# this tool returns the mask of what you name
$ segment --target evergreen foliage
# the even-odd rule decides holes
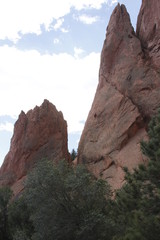
[[[23,197],[23,195],[13,201],[11,205],[10,203],[9,209],[9,213],[8,217],[9,221],[10,230],[13,240],[30,240],[34,231],[34,228],[32,222],[30,218],[31,214],[31,212],[26,202],[25,193]]]
[[[76,167],[68,165],[66,161],[62,161],[55,165],[47,160],[41,161],[29,175],[25,185],[25,190],[22,196],[11,202],[12,193],[9,188],[0,188],[0,240],[40,240],[44,239],[51,240],[144,240],[160,240],[160,110],[158,115],[152,119],[149,125],[149,140],[141,144],[142,151],[148,158],[148,165],[141,165],[131,173],[125,168],[124,170],[126,182],[122,188],[118,190],[113,200],[110,189],[107,183],[100,179],[96,179],[85,167],[80,165]]]
[[[158,115],[153,117],[149,124],[149,130],[148,132],[149,140],[148,142],[144,142],[144,141],[141,143],[142,151],[151,161],[160,161],[160,110],[159,108]]]
[[[55,239],[59,240],[63,239],[68,240],[105,239],[105,228],[111,232],[111,227],[109,223],[107,228],[106,207],[107,202],[105,196],[106,195],[111,195],[108,187],[104,181],[95,179],[92,174],[87,171],[83,166],[79,166],[76,168],[70,167],[64,160],[57,165],[53,165],[49,162],[43,161],[38,164],[36,169],[31,173],[26,184],[27,193],[26,196],[28,205],[32,212],[31,218],[35,228],[35,232],[31,239],[37,240],[44,239],[50,240]]]
[[[147,156],[149,161],[147,166],[141,164],[138,169],[132,174],[126,170],[126,183],[124,187],[118,192],[116,198],[114,202],[114,208],[113,213],[119,218],[115,218],[115,222],[119,227],[119,231],[114,239],[123,240],[134,240],[138,239],[147,240],[158,240],[160,237],[160,111],[157,116],[153,118],[149,125],[149,141],[141,143],[142,152]]]
[[[9,226],[8,217],[8,208],[9,202],[12,196],[12,191],[7,187],[4,187],[0,188],[0,240],[9,240],[11,239]]]
[[[73,161],[77,156],[77,152],[73,149],[72,148],[71,155],[71,160]]]

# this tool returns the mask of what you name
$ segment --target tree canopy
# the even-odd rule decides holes
[[[149,129],[148,133],[149,137],[149,141],[146,142],[142,141],[141,146],[142,151],[148,158],[148,165],[140,165],[131,175],[126,168],[126,183],[117,193],[114,203],[114,207],[113,212],[116,217],[115,221],[118,227],[119,225],[119,230],[115,239],[124,240],[134,240],[138,239],[147,240],[158,240],[160,237],[160,110],[158,114],[155,118],[154,116],[149,125]]]
[[[103,239],[104,231],[107,219],[106,216],[106,195],[110,196],[110,191],[108,185],[103,180],[94,178],[92,174],[88,172],[84,166],[77,166],[76,168],[69,166],[64,160],[57,165],[54,165],[50,162],[42,161],[37,166],[35,170],[30,174],[26,183],[26,197],[28,205],[32,210],[32,214],[31,218],[35,228],[35,232],[32,238],[36,240],[43,239],[55,239],[59,240],[63,239],[67,240]]]
[[[9,188],[0,188],[0,240],[40,240],[44,239],[51,240],[135,240],[159,240],[160,236],[160,112],[152,120],[149,125],[149,141],[141,143],[142,152],[148,157],[148,163],[145,165],[141,165],[131,173],[125,168],[125,177],[126,181],[123,187],[117,191],[115,197],[112,196],[109,185],[103,179],[96,179],[85,167],[80,165],[76,166],[69,165],[66,161],[60,161],[58,165],[46,160],[40,161],[28,176],[25,185],[25,190],[21,196],[11,201],[12,193]]]
[[[9,240],[11,239],[9,226],[8,217],[8,205],[10,200],[12,196],[12,190],[11,192],[10,188],[6,187],[2,187],[1,189],[0,187],[0,240]]]

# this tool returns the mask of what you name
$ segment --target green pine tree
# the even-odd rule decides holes
[[[6,187],[2,187],[1,189],[0,187],[0,240],[10,240],[11,238],[9,226],[8,217],[8,209],[9,203],[11,199],[12,195],[12,190],[11,192],[10,188]]]
[[[111,236],[113,235],[113,227],[106,214],[106,207],[108,203],[106,196],[110,197],[110,191],[108,186],[105,181],[96,178],[83,166],[72,167],[66,163],[66,161],[59,162],[59,165],[54,165],[50,162],[44,160],[38,164],[29,176],[26,185],[26,198],[27,204],[32,213],[31,217],[35,230],[35,232],[32,237],[33,240],[41,240],[45,239],[50,240],[92,240],[104,240],[106,239],[111,240]]]
[[[125,169],[126,173],[126,183],[121,190],[118,191],[114,204],[113,214],[115,223],[117,227],[117,233],[114,239],[119,240],[159,240],[160,236],[160,110],[157,115],[152,119],[149,125],[149,129],[148,133],[149,137],[149,141],[145,142],[143,141],[141,145],[142,151],[148,158],[148,166],[141,165],[135,170],[133,174],[129,173],[127,169]]]

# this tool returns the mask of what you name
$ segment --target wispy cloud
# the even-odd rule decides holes
[[[116,3],[118,3],[118,0],[111,0],[110,4],[111,6]]]
[[[77,10],[88,9],[100,9],[102,6],[102,4],[111,4],[109,3],[116,0],[95,0],[97,1],[93,0],[85,0],[77,1],[75,0],[74,2],[74,6]]]
[[[5,122],[7,123],[0,124],[0,131],[4,131],[13,132],[13,127],[15,126],[11,123],[9,122]]]
[[[81,21],[82,23],[87,24],[89,25],[94,23],[98,21],[99,21],[99,17],[97,16],[91,16],[84,14],[82,15],[81,15],[77,17],[74,18],[78,21]]]
[[[62,27],[64,20],[64,18],[59,18],[61,19],[57,19],[57,21],[55,25],[54,24],[53,28],[55,31],[59,30],[64,33],[70,32],[68,31],[70,30],[63,28],[65,27]],[[51,28],[50,27],[50,29],[51,29]]]
[[[67,29],[63,28],[59,29],[62,31],[60,32],[67,33],[70,31]]]
[[[81,56],[85,51],[84,50],[80,48],[74,47],[74,57],[77,58],[81,57]]]
[[[54,26],[53,25],[54,30],[56,30],[60,29],[64,21],[64,18],[60,18],[60,20],[59,18]]]
[[[56,38],[53,40],[54,44],[59,44],[60,42],[61,41],[57,38]]]
[[[54,20],[63,19],[64,16],[70,13],[72,7],[77,11],[84,9],[100,9],[102,6],[102,4],[106,4],[115,3],[116,0],[83,0],[79,1],[75,0],[61,0],[57,1],[49,0],[8,0],[0,1],[0,39],[9,39],[15,42],[22,37],[21,35],[29,33],[34,33],[38,35],[42,32],[41,26],[43,25],[46,30],[50,30]],[[58,28],[59,25],[55,26]],[[60,24],[60,22],[56,24]]]

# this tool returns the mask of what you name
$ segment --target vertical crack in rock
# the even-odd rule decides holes
[[[118,4],[111,15],[101,55],[101,60],[99,74],[99,81],[94,100],[85,125],[80,141],[78,151],[78,162],[83,163],[98,177],[102,177],[108,181],[114,189],[121,187],[124,180],[124,173],[122,169],[125,166],[132,170],[145,160],[141,153],[140,146],[141,139],[147,139],[146,125],[151,117],[156,113],[160,103],[160,75],[157,67],[160,62],[158,59],[159,43],[160,23],[159,25],[160,17],[159,9],[160,3],[158,0],[143,0],[141,9],[139,14],[136,34],[131,24],[129,15],[124,5]],[[146,19],[148,14],[149,20]]]

